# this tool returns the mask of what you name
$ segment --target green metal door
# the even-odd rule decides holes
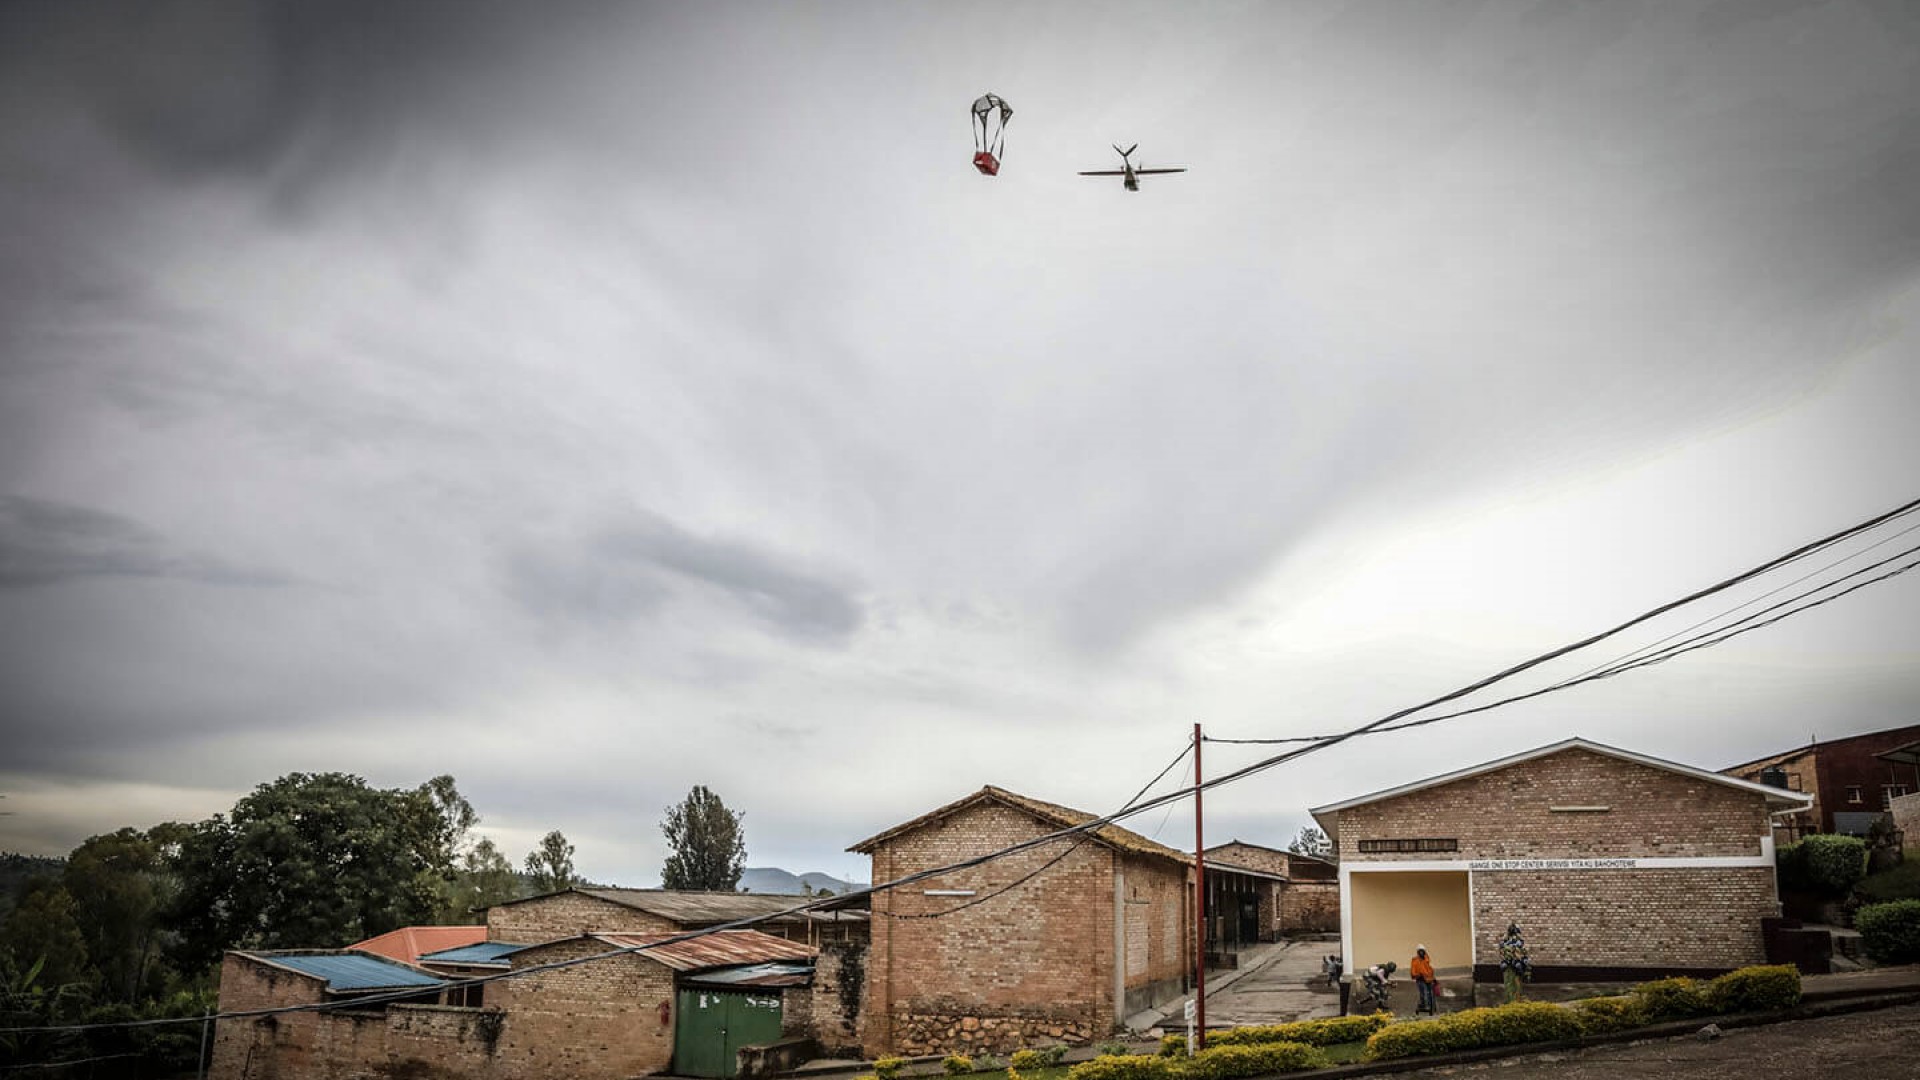
[[[777,1041],[782,1035],[781,997],[777,991],[751,992],[690,988],[679,990],[673,1068],[676,1075],[722,1079],[737,1075],[737,1051],[742,1047]]]

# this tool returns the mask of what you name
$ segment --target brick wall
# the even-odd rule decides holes
[[[217,1022],[209,1077],[219,1080],[283,1077],[304,1080],[539,1080],[559,1076],[613,1080],[668,1070],[673,1052],[673,1025],[660,1023],[658,1005],[675,999],[672,970],[644,957],[628,955],[490,984],[488,1009],[399,1004],[362,1010],[286,1014],[269,1018]],[[222,968],[220,1006],[225,1011],[321,1001],[322,983],[230,954]],[[605,951],[605,944],[590,939],[564,941],[514,954],[520,968]]]
[[[1003,1052],[1021,1045],[1059,1041],[1083,1042],[1108,1035],[1120,1018],[1115,999],[1115,907],[1143,914],[1120,916],[1139,927],[1149,946],[1146,969],[1124,977],[1128,985],[1146,988],[1158,979],[1181,974],[1183,868],[1167,860],[1129,859],[1121,863],[1127,893],[1115,904],[1115,853],[1094,841],[1063,841],[875,896],[863,1036],[869,1055],[965,1050]],[[997,850],[1054,831],[1026,813],[992,802],[975,805],[880,844],[872,853],[873,881],[887,880]],[[1002,890],[1008,891],[942,918],[918,918]],[[924,890],[973,890],[974,896],[926,896]]]
[[[537,944],[588,933],[669,933],[681,929],[675,922],[618,903],[576,892],[566,892],[492,907],[487,910],[488,940],[524,944]]]
[[[805,1033],[819,1041],[825,1057],[859,1057],[863,1041],[861,1024],[869,947],[865,939],[822,943],[816,960],[810,999],[808,1003]],[[799,1014],[789,991],[787,1023],[795,1027]]]
[[[1903,853],[1910,859],[1920,855],[1920,791],[1892,800],[1891,811],[1895,828],[1903,833],[1902,841]]]
[[[1217,859],[1228,864],[1285,876],[1290,873],[1290,862],[1287,853],[1236,841],[1207,849],[1205,856],[1210,861]]]
[[[668,1070],[673,1050],[673,1022],[660,1023],[658,1005],[675,1000],[673,971],[643,955],[627,955],[506,980],[489,987],[489,998],[511,1017],[498,1052],[516,1076],[578,1076],[625,1077]],[[555,942],[512,954],[511,961],[516,970],[605,951],[609,947],[595,939]]]
[[[1276,888],[1278,904],[1276,930],[1280,933],[1323,932],[1338,932],[1340,928],[1340,910],[1339,887],[1337,881],[1294,881]]]
[[[1342,812],[1338,824],[1341,861],[1359,867],[1399,862],[1547,858],[1639,858],[1760,856],[1770,827],[1764,797],[1682,774],[1576,749]],[[1558,871],[1474,870],[1471,875],[1475,963],[1497,965],[1499,941],[1510,921],[1521,924],[1535,967],[1724,969],[1764,961],[1760,919],[1779,914],[1771,866]],[[1361,853],[1362,839],[1453,839],[1458,851]],[[1608,807],[1604,812],[1555,812],[1554,807]]]
[[[1772,867],[1730,869],[1533,872],[1473,872],[1472,883],[1476,933],[1475,964],[1498,965],[1498,944],[1510,922],[1520,924],[1535,966],[1727,969],[1766,961],[1760,920],[1779,914]]]
[[[1574,749],[1407,795],[1341,811],[1338,826],[1341,863],[1416,859],[1657,857],[1757,855],[1771,824],[1762,798],[1723,785],[1578,749]],[[1359,840],[1378,838],[1448,838],[1459,840],[1459,851],[1424,855],[1360,853]],[[1608,806],[1605,813],[1553,812],[1552,806]]]

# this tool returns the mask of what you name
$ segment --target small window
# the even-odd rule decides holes
[[[1788,775],[1788,789],[1798,792],[1804,791],[1802,780],[1802,774],[1795,772],[1790,772]]]
[[[1860,785],[1848,785],[1846,788],[1846,802],[1850,804],[1860,804],[1864,802],[1862,788]]]
[[[1891,809],[1891,800],[1905,795],[1909,792],[1905,785],[1890,784],[1883,786],[1883,809]]]

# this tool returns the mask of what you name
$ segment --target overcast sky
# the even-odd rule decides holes
[[[702,783],[745,814],[750,863],[866,877],[847,845],[989,782],[1096,811],[1113,810],[1181,749],[1195,720],[1224,738],[1336,731],[1442,692],[1920,495],[1920,14],[1911,3],[816,4],[13,3],[0,7],[0,718],[0,849],[59,855],[90,833],[208,815],[284,772],[346,770],[395,787],[450,771],[514,858],[560,827],[596,881],[657,884],[662,809]],[[1210,798],[1211,838],[1284,844],[1313,806],[1574,735],[1714,769],[1800,742],[1920,721],[1920,574],[1909,574],[1716,650],[1500,712],[1339,747]],[[1015,107],[997,179],[972,170],[967,103],[991,89]],[[1132,192],[1075,170],[1113,167],[1116,141],[1144,164],[1190,166]],[[1131,823],[1187,847],[1185,809]],[[1208,772],[1252,760],[1259,748],[1208,746]]]

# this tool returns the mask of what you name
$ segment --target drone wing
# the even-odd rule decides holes
[[[1178,173],[1189,171],[1184,167],[1177,168],[1138,168],[1134,170],[1137,175],[1144,175]]]
[[[1095,170],[1093,171],[1080,171],[1078,175],[1089,176],[1125,176],[1125,170]]]

